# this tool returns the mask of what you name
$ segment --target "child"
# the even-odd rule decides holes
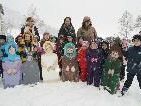
[[[97,43],[93,41],[92,43],[91,41],[90,47],[87,52],[86,58],[87,58],[88,75],[87,84],[90,85],[94,82],[94,86],[97,87],[101,86],[100,85],[101,76],[102,72],[102,58],[103,60],[102,54],[100,49],[98,49],[98,45]]]
[[[2,59],[4,54],[2,53],[4,52],[2,46],[3,48],[3,46],[6,41],[6,36],[4,35],[0,35],[0,76],[1,76],[3,72],[2,63]]]
[[[74,44],[72,43],[67,43],[64,47],[64,56],[62,58],[62,79],[63,83],[65,81],[71,81],[78,82],[79,80],[79,71],[76,55],[76,49]]]
[[[79,36],[81,37],[78,37],[77,42],[77,49],[79,50],[82,45],[83,41],[84,41],[84,37],[83,36]]]
[[[62,57],[64,54],[64,48],[63,50],[64,46],[64,38],[61,36],[60,36],[57,42],[56,48],[58,59],[58,63],[60,70],[62,70]],[[60,71],[59,75],[61,79],[62,71]]]
[[[41,56],[42,71],[43,69],[42,73],[43,77],[43,81],[55,81],[59,79],[59,73],[60,69],[59,71],[58,60],[57,56],[54,52],[53,54],[53,46],[54,46],[52,42],[48,41],[46,41],[43,46],[43,48],[45,52],[46,53]]]
[[[131,85],[134,77],[136,74],[137,78],[137,81],[138,79],[140,90],[141,88],[141,36],[139,35],[134,35],[132,40],[134,44],[134,46],[129,48],[127,51],[126,57],[127,59],[127,73],[128,71],[127,76],[127,80],[126,80],[122,89],[121,94],[124,95],[127,91]]]
[[[43,44],[47,41],[51,41],[51,37],[50,33],[46,32],[43,34],[43,39],[41,39],[40,44],[42,48],[43,46]]]
[[[14,41],[9,43],[7,42],[6,46],[5,44],[4,46],[4,48],[6,55],[7,53],[7,57],[5,57],[2,59],[2,63],[3,69],[4,70],[3,73],[3,80],[4,88],[11,87],[13,87],[20,84],[21,78],[21,67],[22,63],[19,55],[16,54],[17,50],[18,50],[18,48],[15,42]]]
[[[88,75],[87,68],[87,61],[86,57],[87,49],[89,45],[87,41],[83,41],[82,46],[79,50],[78,52],[78,56],[77,59],[79,63],[80,71],[80,78],[82,82],[88,81],[87,80],[87,73]]]
[[[109,54],[109,43],[105,41],[103,41],[102,44],[102,53],[105,61],[105,58],[106,60]]]
[[[110,50],[111,52],[110,57],[106,60],[104,64],[103,75],[103,85],[104,87],[109,93],[114,94],[116,93],[119,85],[120,77],[121,63],[119,59],[120,56],[121,58],[122,54],[120,47],[118,47],[118,46],[114,44],[111,48]]]

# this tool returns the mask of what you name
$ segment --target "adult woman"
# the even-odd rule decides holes
[[[77,39],[81,38],[79,37],[84,37],[85,39],[83,40],[88,41],[89,41],[89,42],[93,40],[93,41],[97,38],[97,34],[95,29],[96,28],[92,27],[92,23],[90,18],[91,17],[85,16],[82,23],[82,27],[78,29],[77,35]]]
[[[61,27],[58,34],[58,38],[61,38],[59,37],[63,36],[65,42],[67,42],[67,37],[70,36],[72,37],[74,42],[75,42],[76,37],[75,30],[71,22],[71,18],[70,17],[66,17],[64,20],[64,22]]]

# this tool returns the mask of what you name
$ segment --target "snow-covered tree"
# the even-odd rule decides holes
[[[5,34],[4,31],[4,19],[3,21],[4,10],[2,4],[0,4],[0,34]]]
[[[133,17],[131,13],[130,13],[126,10],[123,14],[121,18],[119,20],[120,27],[120,31],[119,34],[123,37],[129,38],[127,37],[130,36],[132,31],[133,31],[134,27],[132,26],[134,26],[133,21]]]
[[[139,15],[136,19],[134,26],[137,31],[141,31],[141,15]]]
[[[30,17],[34,17],[33,18],[35,22],[35,25],[39,28],[39,32],[42,33],[44,32],[47,27],[47,26],[43,20],[42,20],[38,14],[37,8],[32,4],[29,8],[28,8],[26,17],[24,18]],[[26,20],[27,19],[25,19],[25,20]]]
[[[28,8],[27,13],[27,15],[25,17],[25,21],[27,17],[33,17],[35,22],[35,24],[38,28],[40,34],[43,34],[44,32],[48,32],[56,36],[57,36],[58,30],[57,30],[53,28],[49,25],[48,26],[42,18],[41,20],[41,18],[38,14],[38,10],[33,4]]]

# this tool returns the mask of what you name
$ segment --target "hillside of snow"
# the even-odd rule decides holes
[[[54,82],[50,82],[40,83],[36,85],[27,85],[29,86],[21,85],[14,88],[9,88],[4,90],[2,87],[2,84],[0,84],[1,85],[0,92],[0,106],[141,106],[141,90],[139,89],[138,82],[135,80],[128,92],[127,95],[126,95],[122,97],[118,97],[118,94],[112,95],[110,95],[107,91],[101,90],[99,90],[93,86],[87,86],[86,83],[80,82],[76,83],[72,82],[59,82],[61,81]]]

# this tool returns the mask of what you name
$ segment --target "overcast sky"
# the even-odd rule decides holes
[[[118,23],[117,25],[118,20],[122,15],[122,13],[126,10],[127,10],[135,16],[135,17],[140,14],[141,16],[141,0],[1,0],[0,3],[1,1],[3,5],[10,8],[11,9],[18,11],[22,14],[26,14],[29,7],[32,3],[38,9],[38,13],[42,19],[47,23],[45,24],[52,25],[50,26],[57,28],[58,30],[63,22],[63,20],[66,16],[70,16],[72,18],[72,22],[76,30],[80,27],[81,27],[82,20],[84,16],[90,16],[92,20],[93,25],[96,29],[98,33],[99,36],[109,36],[114,34],[118,32]]]

